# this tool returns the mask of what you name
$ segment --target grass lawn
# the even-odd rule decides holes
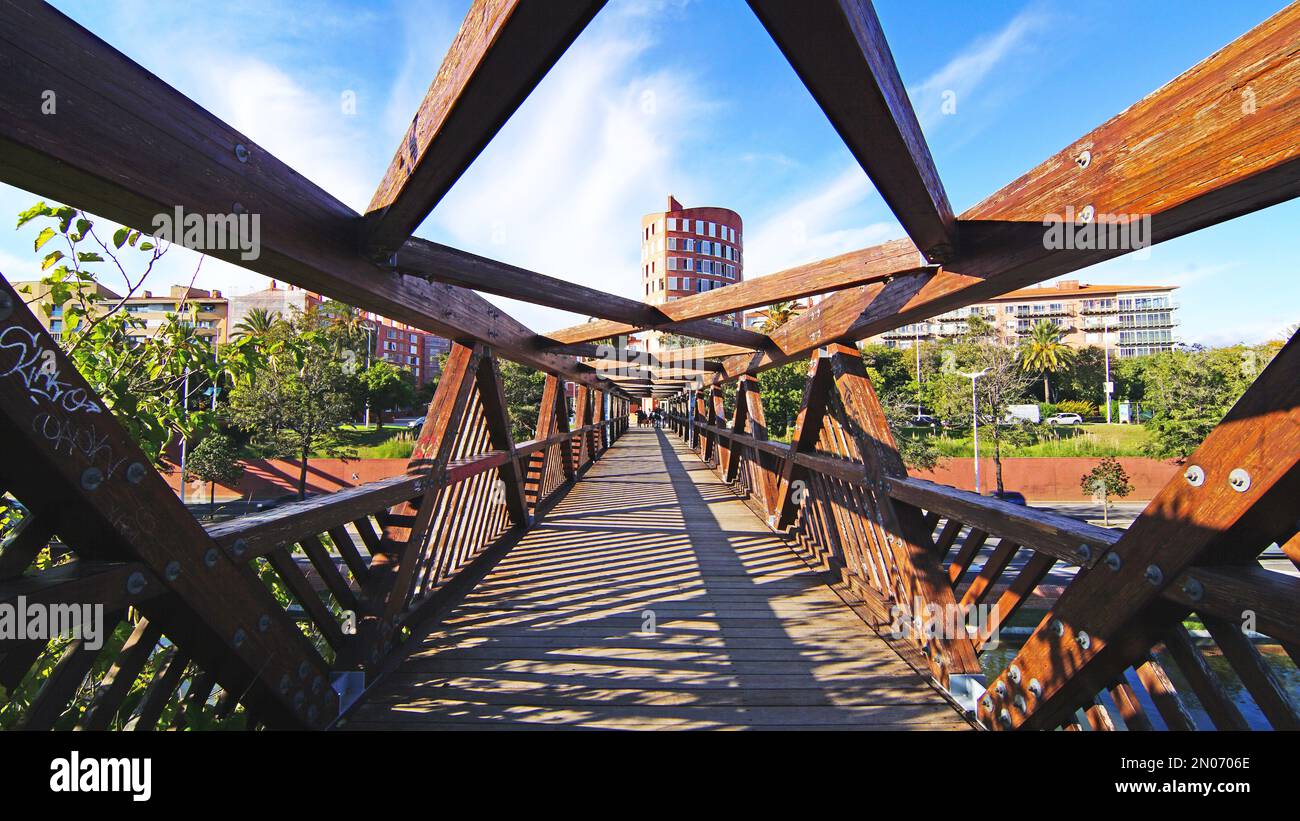
[[[340,435],[348,448],[355,452],[357,458],[363,459],[386,458],[409,458],[413,452],[414,438],[401,439],[400,435],[409,431],[403,426],[385,425],[377,430],[374,426],[352,425],[340,426]],[[245,458],[268,458],[267,454],[254,447],[248,446],[241,455]],[[312,458],[328,458],[328,454],[322,451],[312,453]]]
[[[1009,457],[1074,457],[1141,456],[1143,444],[1147,441],[1147,431],[1141,425],[1090,423],[1077,426],[1062,426],[1050,429],[1048,438],[1028,445],[1012,446],[1004,444],[1002,454]],[[936,440],[937,449],[945,457],[973,457],[973,444],[970,436],[940,434]],[[991,438],[986,430],[981,430],[981,455],[991,455]],[[910,428],[905,430],[905,436],[934,436],[930,429]]]

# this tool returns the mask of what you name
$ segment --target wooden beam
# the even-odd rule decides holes
[[[681,298],[655,307],[668,321],[664,324],[641,327],[686,333],[692,321],[785,301],[838,291],[881,280],[907,272],[929,270],[928,266],[918,265],[919,254],[908,240],[897,240],[882,245],[799,266],[776,273]],[[548,333],[547,337],[567,345],[606,338],[636,330],[636,326],[611,319],[581,324]]]
[[[470,290],[401,275],[373,263],[358,251],[360,216],[247,138],[47,4],[0,0],[0,51],[5,63],[5,82],[0,85],[0,177],[2,181],[148,233],[157,231],[157,215],[173,215],[177,206],[192,215],[244,215],[259,226],[257,248],[231,241],[195,250],[448,338],[483,340],[511,359],[583,382],[595,381],[589,370],[570,358],[537,351],[537,335]],[[44,116],[39,105],[47,91],[56,95],[57,115]]]
[[[828,0],[810,3],[791,3],[786,0],[748,0],[752,8],[917,246],[934,262],[951,260],[957,249],[957,229],[951,207],[879,21],[870,0]]]
[[[617,321],[618,327],[633,330],[667,324],[669,320],[658,307],[552,277],[420,239],[411,239],[395,256],[395,266],[399,272],[433,281],[442,282],[568,311]],[[706,320],[697,320],[680,324],[677,332],[702,339],[740,345],[754,349],[764,349],[768,344],[765,335]],[[579,341],[589,341],[625,334],[627,329],[608,333],[601,333]],[[551,343],[549,339],[538,339],[538,348],[542,350]]]
[[[1092,681],[1111,681],[1151,645],[1136,638],[1148,634],[1152,640],[1167,628],[1165,616],[1180,619],[1188,610],[1178,607],[1161,611],[1162,619],[1148,619],[1146,615],[1166,587],[1196,563],[1231,564],[1250,560],[1280,535],[1295,532],[1295,499],[1300,497],[1300,337],[1290,340],[1186,462],[1187,468],[1168,482],[1111,549],[1118,562],[1098,565],[1077,577],[1064,591],[1049,615],[1026,642],[1015,659],[1025,681],[1038,678],[1043,692],[1023,709],[1013,703],[1014,683],[1002,676],[1004,698],[992,688],[981,709],[981,720],[990,724],[1006,710],[1002,727],[1048,726],[1077,705]]]
[[[364,232],[367,251],[373,258],[384,259],[399,249],[558,60],[604,4],[604,0],[549,0],[545,3],[532,3],[521,0],[475,0],[411,123],[366,211]]]
[[[738,355],[726,360],[726,378],[786,363],[835,338],[859,340],[1122,255],[1135,248],[1047,248],[1048,222],[1074,214],[1091,205],[1096,215],[1130,215],[1151,220],[1145,241],[1162,242],[1300,195],[1300,60],[1294,59],[1293,46],[1300,37],[1300,6],[1292,4],[1154,93],[1097,128],[959,217],[960,257],[938,271],[902,272],[889,282],[842,291],[819,303],[823,315],[800,315],[771,336],[780,354]]]

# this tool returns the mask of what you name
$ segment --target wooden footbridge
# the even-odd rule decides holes
[[[411,237],[413,231],[601,7],[599,0],[477,0],[365,214],[357,213],[45,3],[0,0],[0,180],[149,233],[155,213],[260,214],[263,244],[255,261],[222,249],[196,249],[455,340],[406,474],[203,529],[5,281],[0,281],[0,488],[27,512],[0,552],[0,604],[99,604],[116,631],[106,643],[0,639],[0,687],[23,728],[202,728],[218,722],[270,728],[572,728],[1297,729],[1300,720],[1278,665],[1300,660],[1299,583],[1257,561],[1273,543],[1300,564],[1300,341],[1291,340],[1127,532],[1109,530],[908,477],[854,341],[1120,255],[1122,247],[1046,247],[1044,216],[1067,213],[1147,216],[1159,242],[1295,197],[1300,186],[1300,7],[1291,5],[969,210],[954,216],[869,1],[749,2],[899,219],[909,237],[654,307]],[[982,607],[1003,621],[1026,614],[1043,579],[1065,566],[1067,583],[1020,647],[994,653],[987,633],[942,627],[944,618]],[[813,362],[791,443],[769,441],[756,374],[801,357]],[[497,370],[503,356],[547,373],[534,439],[515,442]],[[538,335],[477,294],[489,292],[597,317],[594,322]],[[727,313],[820,294],[815,307],[768,336],[711,321]],[[619,339],[637,329],[673,330],[703,344],[653,357],[630,355]],[[671,410],[666,430],[628,429],[631,403],[653,395]],[[46,91],[58,95],[58,116],[41,114]]]

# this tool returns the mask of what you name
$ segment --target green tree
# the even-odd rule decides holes
[[[764,333],[769,334],[786,324],[802,313],[805,306],[797,301],[778,301],[756,312],[760,319],[759,330]]]
[[[1025,370],[1042,376],[1044,387],[1044,402],[1050,402],[1049,375],[1069,369],[1075,357],[1075,351],[1062,341],[1063,331],[1059,326],[1049,320],[1041,320],[1034,325],[1030,336],[1022,342],[1018,352],[1021,367]]]
[[[215,514],[215,489],[217,482],[232,487],[243,474],[244,468],[239,459],[238,449],[229,437],[219,433],[207,435],[188,456],[186,464],[186,471],[202,481],[210,483],[209,519]]]
[[[1179,457],[1189,455],[1217,424],[1277,352],[1272,346],[1235,346],[1210,350],[1170,351],[1149,357],[1142,372],[1146,408],[1154,414],[1146,425],[1151,434],[1147,447],[1148,454],[1159,457]]]
[[[164,452],[173,440],[195,441],[216,428],[216,415],[212,412],[213,394],[248,378],[261,365],[258,350],[242,341],[217,347],[196,332],[195,308],[183,303],[154,330],[124,311],[125,300],[135,293],[166,250],[131,228],[117,228],[108,242],[101,239],[94,220],[86,213],[41,202],[19,214],[18,227],[31,223],[41,228],[33,244],[38,253],[44,250],[42,284],[50,296],[41,303],[48,311],[62,307],[64,331],[57,340],[75,367],[155,465],[164,467]],[[105,271],[116,272],[124,282],[124,298],[104,298],[99,287]]]
[[[359,374],[359,382],[362,388],[364,397],[369,403],[376,416],[376,431],[384,425],[382,421],[384,411],[390,409],[408,407],[416,402],[416,391],[413,377],[409,371],[382,360],[377,360]]]
[[[792,362],[761,372],[758,376],[761,397],[770,435],[775,438],[784,438],[793,426],[801,405],[808,372],[809,359],[799,358]]]
[[[508,360],[498,360],[506,406],[512,429],[512,435],[516,442],[529,440],[535,436],[539,408],[544,390],[546,374],[527,366]]]
[[[976,381],[974,403],[982,431],[992,439],[997,492],[1004,492],[1001,451],[1005,439],[1008,444],[1016,444],[1029,437],[1025,428],[1004,424],[1009,407],[1023,400],[1033,376],[1023,371],[1013,350],[1002,344],[969,336],[945,351],[943,369],[930,383],[931,406],[941,418],[953,425],[970,425],[972,412],[972,386],[967,373],[984,372]]]
[[[283,320],[279,312],[272,312],[263,308],[252,308],[234,327],[230,335],[231,339],[239,339],[248,338],[261,339],[267,337]]]
[[[323,452],[332,457],[349,458],[353,455],[340,435],[338,427],[352,416],[353,404],[351,386],[332,340],[318,328],[310,317],[297,316],[270,343],[265,368],[255,379],[240,385],[231,394],[228,412],[234,424],[252,435],[252,442],[275,456],[300,459],[298,498],[305,498],[309,458],[314,452]]]
[[[1108,514],[1111,498],[1123,498],[1131,494],[1134,488],[1130,483],[1130,477],[1119,462],[1114,457],[1104,457],[1099,464],[1081,477],[1081,487],[1083,491],[1100,498],[1103,506],[1103,521],[1105,526],[1109,526]]]

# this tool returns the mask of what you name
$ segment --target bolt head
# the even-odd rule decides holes
[[[216,548],[209,548],[204,555],[204,563],[209,568],[215,567],[218,561],[219,553]]]
[[[84,470],[81,476],[81,484],[84,489],[92,492],[98,488],[104,481],[104,477],[102,472],[99,468],[93,467],[89,467]]]
[[[1075,164],[1081,169],[1086,169],[1090,164],[1092,157],[1090,150],[1083,150],[1075,159]]]
[[[1105,566],[1112,571],[1117,571],[1121,569],[1123,563],[1121,558],[1117,553],[1113,552],[1108,553],[1105,559]]]
[[[165,578],[169,581],[175,581],[181,574],[181,567],[179,561],[173,560],[166,565],[164,569]]]
[[[1205,472],[1199,465],[1191,465],[1184,471],[1184,477],[1190,486],[1195,487],[1199,487],[1205,482]]]
[[[264,614],[259,617],[257,626],[259,631],[264,633],[268,631],[271,625],[271,618],[268,614]]]
[[[1058,637],[1063,637],[1065,632],[1064,623],[1058,619],[1054,619],[1050,624],[1051,631]]]
[[[300,680],[305,681],[310,673],[310,665],[305,661],[300,663],[298,670],[298,676]]]
[[[1163,581],[1163,571],[1156,565],[1152,564],[1147,567],[1144,574],[1144,578],[1152,585],[1160,585]]]
[[[1251,478],[1249,473],[1245,470],[1241,468],[1234,468],[1229,475],[1229,484],[1232,489],[1237,492],[1242,493],[1246,492],[1251,486]]]
[[[1027,703],[1025,697],[1022,695],[1016,695],[1013,700],[1013,704],[1020,712],[1027,712]]]
[[[1198,602],[1203,598],[1204,592],[1203,584],[1194,578],[1189,578],[1182,587],[1183,592],[1193,601]]]
[[[246,540],[241,538],[236,540],[232,545],[232,550],[237,557],[242,557],[245,553],[247,549],[247,545]]]
[[[237,628],[232,637],[232,644],[237,648],[241,647],[247,639],[247,633],[241,628]]]
[[[1076,640],[1080,647],[1085,650],[1089,650],[1091,643],[1090,635],[1085,631],[1080,631],[1076,636]]]
[[[144,479],[148,472],[146,467],[141,462],[135,462],[128,466],[126,473],[127,480],[132,484],[138,484]]]
[[[127,592],[131,595],[138,595],[147,587],[147,581],[143,573],[137,571],[130,574],[127,580],[126,585]]]
[[[239,162],[244,163],[248,161],[250,154],[246,146],[242,144],[237,144],[234,149],[234,152]]]
[[[279,689],[281,694],[288,694],[291,684],[290,676],[287,673],[282,675],[279,684]]]
[[[1028,692],[1036,698],[1041,697],[1043,690],[1042,683],[1037,679],[1035,678],[1030,680],[1028,687]]]
[[[1013,664],[1009,667],[1008,678],[1013,684],[1019,684],[1022,678],[1022,674],[1020,669],[1017,665]]]

